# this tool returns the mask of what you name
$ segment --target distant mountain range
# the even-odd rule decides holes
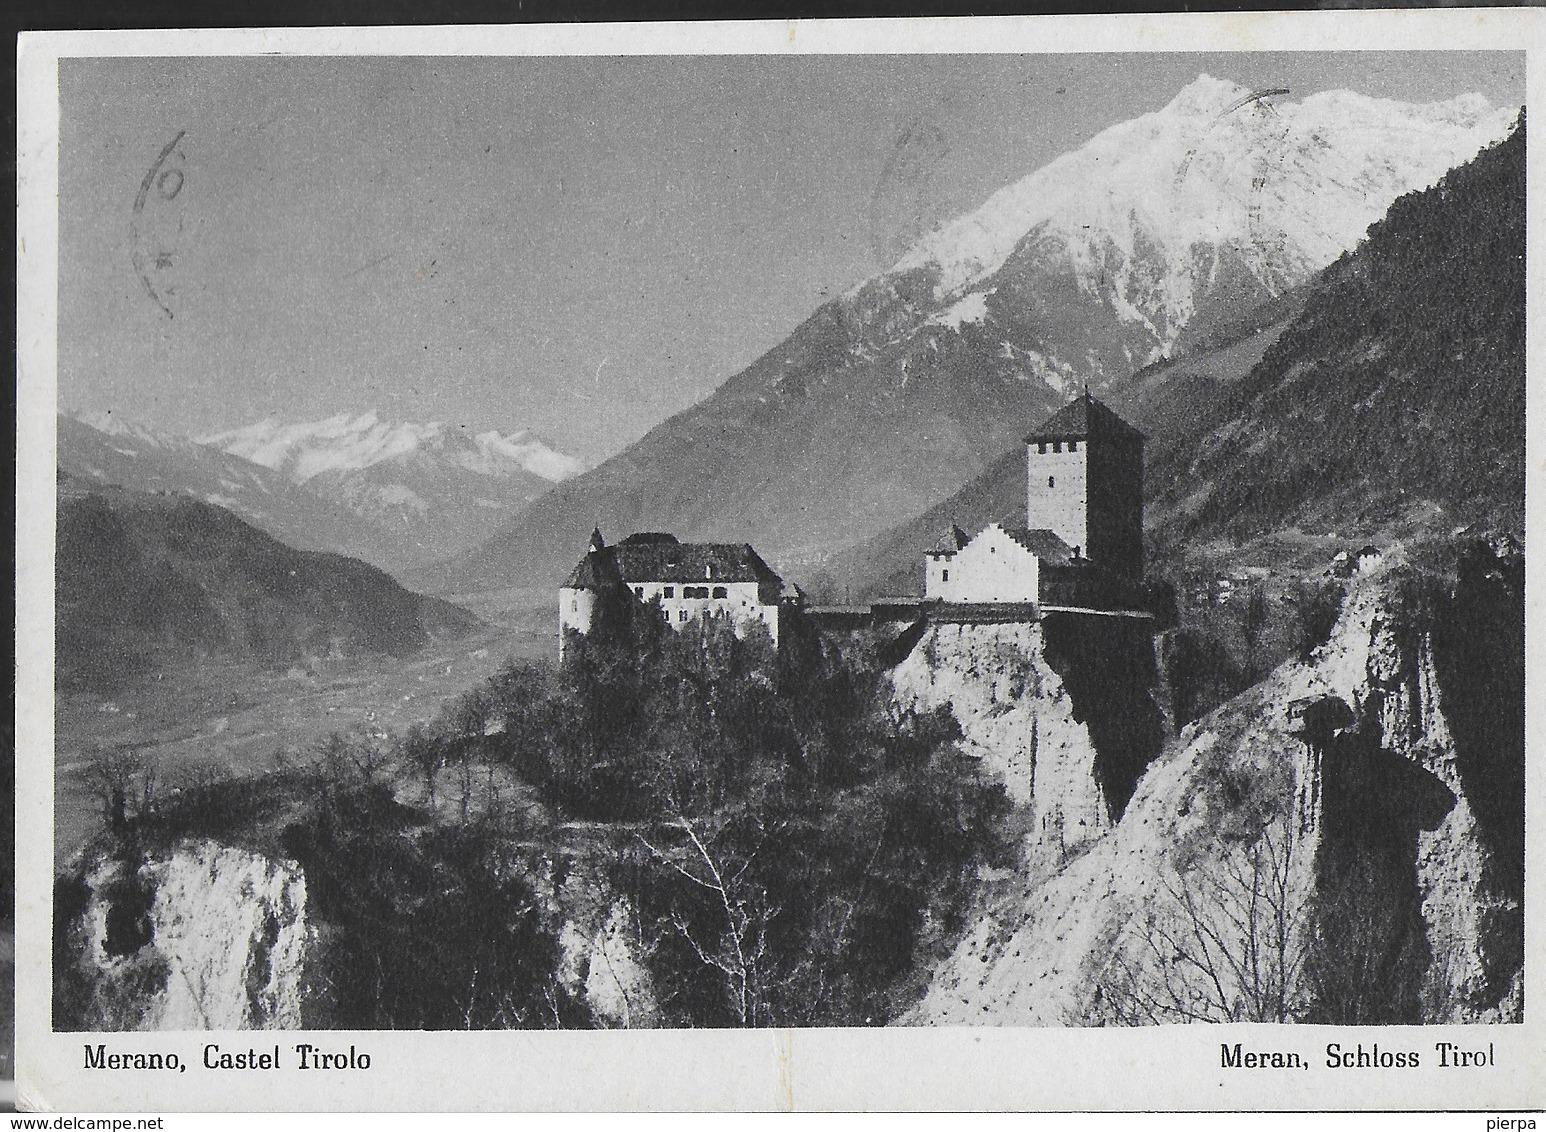
[[[584,470],[583,464],[528,433],[475,432],[466,426],[386,422],[371,412],[296,424],[266,420],[244,428],[205,436],[202,442],[271,469],[383,529],[400,544],[399,554],[413,565],[450,557],[479,543],[510,514],[558,483]]]
[[[185,438],[166,435],[116,418],[94,418],[101,427],[62,414],[57,421],[59,471],[84,482],[144,492],[181,494],[229,510],[288,545],[305,550],[330,550],[387,566],[397,560],[384,532],[375,524],[264,467]]]
[[[1238,329],[1264,317],[1279,327],[1293,312],[1291,293],[1359,241],[1398,196],[1431,184],[1507,132],[1517,110],[1492,108],[1480,95],[1417,106],[1331,91],[1294,102],[1202,76],[1161,109],[1108,130],[924,237],[891,268],[820,308],[787,339],[696,406],[668,420],[620,455],[540,496],[475,551],[435,572],[443,592],[556,583],[583,549],[588,531],[670,530],[685,538],[747,541],[793,574],[939,504],[986,471],[1036,423],[1086,384],[1104,395],[1138,369],[1229,341],[1252,365],[1268,341],[1265,323],[1240,339]]]
[[[1303,284],[1215,331],[1185,357],[1147,367],[1107,387],[1107,401],[1150,436],[1146,455],[1147,523],[1151,556],[1174,565],[1189,546],[1238,541],[1287,528],[1357,538],[1385,526],[1418,541],[1471,527],[1523,536],[1525,447],[1524,288],[1525,132],[1522,118],[1516,131],[1431,187],[1399,198],[1361,244]],[[832,559],[815,583],[831,599],[920,593],[922,554],[952,522],[974,531],[992,521],[1024,521],[1024,454],[1017,444],[950,498]]]
[[[179,494],[150,493],[88,483],[61,472],[57,533],[56,584],[56,680],[63,689],[109,690],[125,679],[160,666],[175,667],[206,656],[277,663],[362,654],[407,655],[436,639],[465,635],[479,625],[475,616],[449,603],[408,592],[381,570],[340,555],[294,550],[219,507]]]
[[[178,492],[228,509],[293,547],[347,553],[398,574],[468,549],[483,540],[498,521],[560,481],[583,470],[582,464],[527,433],[474,432],[437,423],[387,422],[370,412],[304,423],[269,420],[195,440],[168,435],[112,414],[59,419],[59,467],[83,480],[140,490]]]
[[[304,483],[322,475],[360,471],[388,463],[415,466],[459,467],[474,474],[501,479],[517,479],[524,474],[540,485],[564,480],[585,470],[582,462],[561,453],[527,432],[502,435],[494,429],[475,434],[466,427],[452,428],[438,421],[423,424],[383,422],[373,410],[356,416],[342,414],[319,421],[287,424],[272,418],[248,426],[202,437],[199,441],[283,473],[295,482]]]

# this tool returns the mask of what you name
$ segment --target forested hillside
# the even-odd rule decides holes
[[[57,520],[56,675],[62,687],[104,688],[160,662],[176,664],[201,655],[218,655],[272,662],[360,652],[406,655],[437,637],[470,632],[477,619],[457,606],[406,591],[381,570],[339,555],[293,550],[220,508],[185,497],[94,487],[62,480]]]
[[[1524,328],[1525,127],[1522,117],[1514,133],[1429,189],[1400,198],[1355,252],[1342,257],[1323,273],[1300,314],[1246,378],[1207,407],[1189,436],[1151,445],[1148,476],[1153,490],[1149,523],[1165,542],[1226,533],[1247,537],[1289,525],[1347,531],[1395,519],[1432,524],[1437,532],[1475,523],[1521,534],[1524,514],[1525,399]]]

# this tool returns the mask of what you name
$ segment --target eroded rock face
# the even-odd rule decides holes
[[[587,964],[584,982],[584,998],[595,1019],[601,1024],[614,1028],[650,1028],[659,1024],[652,979],[638,956],[639,943],[628,907],[620,900],[613,907],[606,921],[594,934],[589,942]]]
[[[1072,702],[1062,680],[1046,661],[1042,625],[1027,623],[973,625],[939,624],[930,626],[907,658],[892,673],[898,705],[925,712],[950,704],[962,728],[964,749],[981,758],[985,769],[1003,780],[1012,803],[1030,814],[1030,841],[1038,846],[1075,847],[1103,834],[1111,825],[1108,804],[1095,775],[1096,752],[1087,727],[1074,717]]]
[[[1155,674],[1152,645],[1147,629],[1117,630],[1082,617],[1062,623],[931,624],[911,652],[891,673],[898,705],[926,712],[949,703],[962,727],[964,748],[982,759],[985,769],[1003,779],[1011,801],[1027,815],[1030,845],[1066,855],[1107,832],[1127,801],[1136,773],[1158,752],[1163,734],[1161,717],[1152,697]],[[1114,729],[1110,720],[1121,714],[1133,726]]]
[[[77,959],[90,1000],[82,1005],[87,1028],[165,1030],[298,1028],[301,1024],[302,977],[309,939],[305,878],[296,862],[272,860],[256,853],[203,840],[184,842],[137,865],[116,858],[99,861],[84,874],[85,908],[72,928]]]
[[[1499,746],[1456,741],[1449,701],[1483,695],[1446,669],[1437,646],[1462,603],[1455,592],[1425,604],[1410,601],[1411,576],[1387,563],[1354,581],[1334,631],[1307,662],[1289,661],[1259,684],[1182,730],[1147,770],[1118,820],[1051,872],[1028,854],[1019,885],[999,894],[936,975],[924,1001],[907,1021],[931,1024],[1068,1025],[1206,1020],[1328,1020],[1339,1010],[1359,1021],[1470,1022],[1516,1020],[1521,1012],[1522,929],[1511,869],[1496,847],[1510,844],[1509,800],[1477,799],[1474,781],[1509,776],[1507,766],[1481,776],[1479,752]],[[925,675],[917,652],[898,672],[898,693],[950,699],[987,763],[1021,786],[1016,800],[1040,813],[1026,731],[1048,727],[1062,691],[1043,668],[1033,626],[1023,628],[1021,678],[1006,683],[992,651],[958,642],[954,660]],[[1275,895],[1277,940],[1266,920],[1250,929],[1286,972],[1270,996],[1244,989],[1249,980],[1211,979],[1244,944],[1230,918],[1252,887]],[[1224,930],[1220,953],[1190,962],[1186,937],[1198,926]],[[1069,714],[1055,724],[1090,765],[1092,743]],[[1359,1002],[1337,1001],[1352,988]]]
[[[604,876],[588,868],[568,868],[557,884],[538,887],[556,927],[561,954],[556,976],[559,986],[576,1002],[583,1004],[594,1027],[613,1029],[654,1028],[661,1025],[653,981],[645,963],[647,948],[641,937],[635,907],[627,897],[619,894]]]

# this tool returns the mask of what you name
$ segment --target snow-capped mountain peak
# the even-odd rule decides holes
[[[551,482],[558,482],[572,477],[585,470],[585,465],[577,459],[554,449],[541,439],[526,431],[502,435],[496,429],[479,433],[473,438],[479,452],[489,460],[502,460],[512,462]]]
[[[921,238],[892,266],[823,306],[785,340],[725,384],[691,413],[673,418],[599,469],[543,495],[465,562],[456,585],[562,578],[592,528],[678,530],[700,537],[747,538],[774,561],[801,562],[876,535],[903,516],[924,513],[1012,452],[1031,428],[1085,386],[1098,394],[1165,356],[1178,357],[1257,328],[1245,348],[1262,347],[1292,314],[1294,300],[1276,303],[1354,247],[1400,196],[1427,187],[1507,134],[1517,114],[1473,95],[1422,106],[1342,93],[1293,94],[1266,71],[1249,87],[1203,76],[1179,91],[1157,92],[1154,111],[1114,125]]]
[[[171,449],[189,444],[188,439],[155,430],[112,410],[70,412],[66,415],[108,436],[137,442],[153,448]]]
[[[292,480],[303,483],[324,473],[360,471],[384,463],[451,464],[482,475],[501,477],[526,473],[548,482],[559,482],[584,470],[584,464],[525,431],[504,435],[496,430],[477,432],[466,426],[449,426],[442,422],[388,422],[372,410],[357,414],[344,413],[315,421],[285,423],[272,417],[243,427],[206,436],[201,441],[286,474]]]
[[[1159,110],[1110,127],[1085,144],[999,191],[977,208],[924,236],[882,278],[920,270],[933,276],[935,300],[943,303],[971,290],[1002,268],[1023,241],[1036,240],[1065,247],[1084,286],[1094,289],[1112,280],[1113,251],[1124,261],[1159,258],[1170,270],[1168,294],[1138,296],[1132,287],[1117,287],[1117,304],[1131,321],[1150,321],[1162,339],[1191,313],[1191,270],[1197,249],[1242,248],[1248,269],[1268,291],[1291,285],[1354,245],[1397,195],[1430,185],[1451,168],[1505,134],[1516,113],[1475,94],[1426,105],[1405,104],[1342,91],[1315,93],[1295,103],[1287,91],[1251,88],[1201,75]]]

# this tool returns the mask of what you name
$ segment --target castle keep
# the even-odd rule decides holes
[[[953,605],[1007,605],[1112,608],[1133,604],[1143,575],[1143,434],[1087,393],[1054,414],[1026,439],[1027,497],[1025,527],[993,523],[971,538],[956,525],[925,557],[925,601]]]
[[[1073,549],[1076,557],[1086,557],[1104,569],[1134,581],[1143,574],[1143,434],[1087,393],[1058,412],[1027,438],[1027,529],[1050,531]]]

